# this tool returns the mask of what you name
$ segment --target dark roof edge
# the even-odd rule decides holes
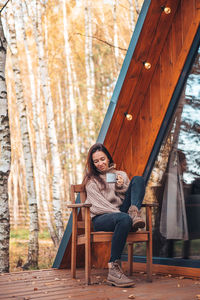
[[[144,2],[137,22],[128,48],[121,70],[115,86],[111,100],[102,125],[99,135],[97,139],[97,142],[103,143],[105,139],[109,126],[113,116],[121,89],[123,85],[125,77],[127,73],[131,60],[137,44],[143,25],[151,2],[151,0],[144,0]]]

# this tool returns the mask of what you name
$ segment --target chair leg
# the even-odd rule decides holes
[[[149,232],[149,238],[147,243],[146,244],[146,254],[147,264],[146,262],[147,270],[147,280],[151,282],[152,282],[152,223],[151,208],[147,208],[148,227],[147,229]]]
[[[89,208],[86,208],[85,211],[85,280],[87,285],[89,285],[91,281],[90,277],[91,275],[91,225],[90,216],[90,212]]]
[[[128,275],[130,276],[132,275],[133,267],[132,268],[133,260],[133,243],[128,243]]]
[[[77,209],[74,208],[72,211],[73,222],[72,223],[72,239],[71,256],[71,274],[72,278],[75,278],[76,276],[76,256],[77,240]]]
[[[148,242],[147,243],[147,255],[146,253],[147,261],[146,265],[147,267],[147,280],[151,282],[152,282],[152,245],[150,245],[150,241]]]

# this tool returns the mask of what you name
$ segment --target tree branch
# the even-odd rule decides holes
[[[123,51],[127,51],[127,49],[125,48],[117,47],[110,43],[97,37],[93,36],[87,36],[93,39],[95,39],[109,46],[114,48],[118,48],[118,49]],[[76,35],[84,36],[85,38],[86,35],[79,33],[73,33]]]

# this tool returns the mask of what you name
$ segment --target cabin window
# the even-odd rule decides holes
[[[153,234],[153,257],[160,257],[194,259],[200,259],[200,48],[199,48],[187,78],[176,109],[169,125],[167,134],[162,144],[149,180],[147,190],[152,200],[158,204],[158,208],[154,209],[153,220],[154,225]]]

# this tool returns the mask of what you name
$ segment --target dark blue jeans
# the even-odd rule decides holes
[[[99,215],[93,218],[92,220],[95,231],[109,231],[114,232],[112,239],[111,248],[111,253],[110,262],[120,259],[126,242],[127,236],[132,227],[132,218],[126,213],[131,205],[135,205],[140,209],[144,197],[145,191],[145,186],[143,177],[139,176],[135,176],[131,180],[127,191],[125,195],[125,199],[120,207],[120,213],[111,213]]]

